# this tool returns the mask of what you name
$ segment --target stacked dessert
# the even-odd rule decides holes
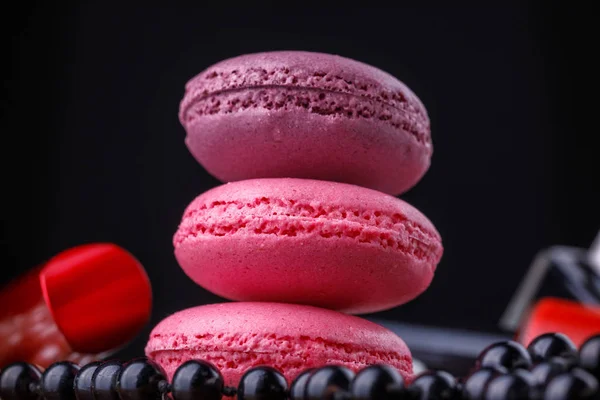
[[[186,145],[197,160],[214,176],[227,183],[200,195],[189,205],[174,238],[175,256],[186,274],[204,288],[233,302],[200,306],[175,313],[154,327],[145,353],[164,368],[170,380],[177,367],[190,358],[210,361],[222,372],[227,385],[236,386],[245,370],[265,364],[281,371],[289,382],[306,369],[330,364],[341,365],[355,371],[380,362],[395,367],[405,379],[412,379],[412,356],[402,340],[387,329],[351,314],[374,312],[396,307],[413,299],[427,288],[442,254],[441,237],[429,220],[416,209],[396,197],[416,184],[428,169],[432,152],[428,115],[422,103],[403,83],[377,68],[339,56],[304,52],[271,52],[236,57],[210,67],[188,82],[180,108],[180,120],[187,132]]]

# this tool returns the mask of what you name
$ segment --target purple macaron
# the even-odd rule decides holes
[[[186,143],[193,156],[214,176],[224,182],[258,178],[289,177],[343,182],[370,188],[394,195],[401,194],[415,185],[429,168],[432,151],[429,119],[423,104],[407,86],[386,72],[363,63],[335,55],[295,51],[282,51],[244,55],[226,60],[209,67],[187,83],[185,95],[180,105],[179,118],[187,133]]]

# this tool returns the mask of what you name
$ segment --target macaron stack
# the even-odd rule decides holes
[[[412,377],[412,361],[409,349],[399,337],[382,327],[351,314],[374,312],[396,307],[416,297],[428,287],[443,251],[440,236],[430,221],[416,209],[396,197],[416,184],[428,169],[432,152],[428,115],[420,100],[400,81],[377,68],[339,56],[304,52],[270,52],[237,57],[215,64],[188,82],[178,117],[187,131],[186,143],[191,153],[211,174],[226,183],[200,195],[187,208],[174,238],[175,256],[186,274],[202,287],[233,302],[200,306],[173,314],[154,327],[145,353],[162,366],[170,379],[178,366],[191,358],[212,362],[223,374],[226,384],[235,386],[246,369],[266,364],[281,371],[289,382],[305,369],[333,364],[357,370],[378,362],[392,365],[409,381]]]

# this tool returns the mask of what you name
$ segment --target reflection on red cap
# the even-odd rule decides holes
[[[48,261],[40,272],[39,277],[43,296],[56,324],[73,350],[78,352],[94,354],[120,347],[134,338],[149,320],[152,300],[151,286],[147,275],[141,264],[127,251],[113,244],[107,243],[82,245],[63,251]]]

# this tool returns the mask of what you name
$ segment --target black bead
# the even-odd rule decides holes
[[[0,398],[3,400],[34,400],[40,396],[33,391],[33,385],[38,383],[41,377],[41,373],[35,366],[22,362],[7,365],[0,373]]]
[[[530,371],[523,369],[517,369],[509,373],[512,375],[516,375],[521,377],[527,381],[530,387],[534,387],[534,379],[532,374],[531,371]]]
[[[74,380],[80,368],[75,364],[70,362],[56,362],[47,368],[42,375],[40,386],[41,392],[45,400],[76,400],[74,388]]]
[[[304,400],[305,396],[306,389],[306,385],[310,377],[315,370],[313,367],[309,369],[305,370],[297,376],[292,383],[290,387],[290,391],[289,398],[292,400]]]
[[[95,400],[94,397],[92,387],[93,379],[93,375],[96,370],[101,364],[100,362],[92,362],[84,366],[78,371],[76,375],[73,383],[75,395],[78,400]]]
[[[462,388],[463,397],[470,400],[483,400],[487,386],[491,380],[500,375],[508,373],[504,367],[484,367],[471,374],[466,380]]]
[[[563,334],[559,333],[547,333],[539,336],[532,341],[527,348],[533,362],[536,363],[547,360],[551,357],[575,358],[577,355],[577,348],[569,338]]]
[[[492,367],[501,366],[507,368],[509,371],[520,368],[525,369],[529,369],[532,364],[531,357],[525,348],[519,343],[512,341],[507,341],[493,344],[483,350],[478,359],[477,364],[479,368],[484,367]]]
[[[398,397],[403,392],[404,386],[404,379],[396,369],[390,366],[384,365],[374,365],[363,369],[356,375],[350,385],[350,391],[354,400],[390,400]]]
[[[284,376],[278,371],[270,367],[257,367],[248,370],[242,377],[238,386],[237,397],[238,400],[287,400],[287,382]]]
[[[122,365],[119,361],[111,360],[103,363],[97,367],[93,374],[92,381],[92,390],[95,400],[120,400],[119,395],[116,389],[116,384],[118,376],[122,369]]]
[[[425,371],[416,377],[414,381],[409,385],[408,391],[412,399],[419,400],[440,400],[453,399],[458,396],[458,389],[456,380],[452,375],[444,371]]]
[[[484,398],[486,400],[520,400],[529,399],[532,392],[531,381],[521,373],[510,373],[512,374],[501,375],[493,379],[488,383]]]
[[[116,383],[116,390],[121,400],[158,400],[162,398],[162,394],[160,386],[160,382],[166,382],[166,375],[160,366],[152,361],[145,358],[141,358],[130,361],[123,367],[118,376]]]
[[[555,362],[563,365],[567,371],[569,371],[574,368],[579,366],[579,358],[580,357],[577,356],[573,357],[552,357],[548,360],[554,362]]]
[[[551,380],[546,387],[544,394],[544,400],[558,400],[577,399],[579,400],[594,399],[599,395],[599,388],[597,379],[588,372],[579,368],[574,368],[571,372],[560,374]]]
[[[320,368],[313,372],[306,385],[305,400],[324,400],[333,399],[336,392],[347,392],[354,377],[354,372],[347,368],[342,366],[335,366],[331,365]]]
[[[568,371],[569,369],[569,363],[561,358],[555,357],[543,362],[538,364],[531,369],[531,375],[533,380],[533,384],[539,387],[544,386],[553,378],[558,375]]]
[[[600,380],[600,335],[596,335],[586,340],[581,346],[579,352],[579,365],[586,370],[596,377],[596,379]]]
[[[208,362],[202,361],[191,360],[180,365],[173,376],[171,389],[174,400],[195,400],[199,399],[208,400],[220,400],[222,397],[222,392],[224,385],[224,380],[218,369]]]

